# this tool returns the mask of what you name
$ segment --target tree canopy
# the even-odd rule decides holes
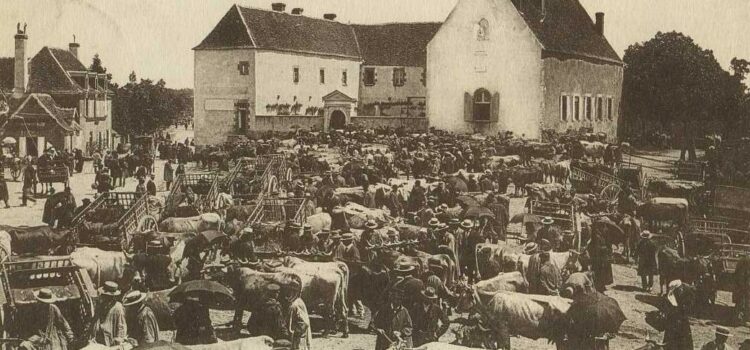
[[[121,87],[116,87],[116,95],[113,102],[113,128],[119,133],[125,135],[140,135],[149,134],[172,125],[177,120],[183,120],[188,116],[192,116],[192,90],[187,89],[179,90],[170,89],[166,87],[166,82],[162,79],[155,82],[150,79],[137,79],[135,72],[132,72],[129,77],[129,82]],[[190,103],[185,102],[188,96]]]
[[[632,45],[626,50],[623,59],[625,63],[623,89],[623,112],[626,124],[658,122],[664,129],[677,125],[722,125],[726,128],[728,123],[734,123],[743,113],[740,105],[745,96],[744,76],[748,71],[748,61],[733,59],[732,67],[736,69],[733,75],[724,70],[714,56],[712,51],[701,48],[690,37],[678,32],[659,33],[649,41]]]

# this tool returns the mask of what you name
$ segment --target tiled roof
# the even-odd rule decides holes
[[[0,129],[5,129],[11,123],[19,123],[29,118],[37,119],[41,118],[45,115],[53,119],[57,125],[67,132],[73,132],[81,129],[75,122],[75,108],[65,108],[59,107],[51,96],[46,94],[33,93],[27,95],[21,99],[16,99],[11,102],[12,108],[10,113],[10,117],[0,123]]]
[[[83,66],[79,61],[77,66],[69,59],[78,60],[70,54],[70,57],[64,55],[55,55],[53,52],[57,51],[59,54],[60,49],[52,49],[45,47],[31,59],[29,66],[29,79],[28,88],[29,92],[49,93],[72,92],[81,92],[82,90],[70,77],[67,73],[62,62],[57,58],[60,56],[68,67],[77,69]]]
[[[547,51],[602,60],[613,63],[622,64],[621,59],[605,38],[596,31],[594,23],[589,15],[578,0],[545,0],[546,14],[542,13],[540,4],[541,0],[512,1],[517,5],[526,22],[543,46]]]
[[[14,85],[14,57],[0,57],[0,88],[3,92],[8,93],[13,89]]]
[[[358,41],[361,54],[365,65],[398,66],[426,66],[426,47],[440,28],[441,23],[392,23],[390,24],[368,25],[353,25]]]
[[[88,69],[68,50],[57,48],[48,48],[58,61],[64,70],[69,71],[87,71]]]
[[[244,7],[234,5],[203,41],[195,49],[253,48],[334,56],[359,59],[360,55],[355,35],[351,26],[339,22],[296,15],[280,12]]]

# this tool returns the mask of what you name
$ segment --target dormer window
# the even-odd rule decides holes
[[[482,19],[478,22],[476,30],[476,40],[479,41],[485,41],[489,40],[489,23],[486,19]]]

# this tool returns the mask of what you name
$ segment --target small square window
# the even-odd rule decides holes
[[[345,68],[342,72],[341,80],[342,82],[342,86],[347,86],[348,84],[348,73],[346,69]]]
[[[249,75],[250,66],[248,61],[240,61],[238,66],[239,74],[242,75]]]
[[[294,67],[293,70],[293,83],[299,83],[300,79],[300,76],[299,67]]]
[[[321,68],[320,71],[319,75],[320,77],[320,84],[325,84],[325,69]]]
[[[399,68],[394,68],[393,71],[393,85],[397,87],[404,86],[406,78],[405,69],[406,68],[401,67]]]
[[[371,86],[375,85],[375,69],[373,68],[365,68],[363,74],[363,82],[365,86]]]

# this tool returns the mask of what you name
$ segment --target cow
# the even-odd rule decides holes
[[[489,302],[479,307],[489,326],[496,332],[500,348],[510,348],[510,334],[518,335],[535,340],[541,338],[545,338],[556,344],[560,350],[568,327],[565,315],[570,307],[571,300],[555,296],[546,296],[508,292],[501,292],[493,295]]]
[[[491,278],[502,272],[510,272],[517,269],[517,264],[518,252],[504,244],[479,243],[476,247],[475,262],[480,278],[485,279]],[[473,262],[466,262],[467,264]]]
[[[26,226],[15,227],[11,226],[0,225],[0,230],[5,231],[10,237],[10,249],[8,253],[12,253],[20,255],[25,254],[48,255],[65,255],[70,253],[75,246],[75,236],[71,230],[57,230],[47,226],[34,226],[30,227]]]
[[[87,247],[78,247],[69,255],[73,264],[85,270],[90,277],[93,283],[97,286],[101,286],[107,281],[114,281],[119,282],[123,280],[129,267],[129,263],[128,259],[124,253],[120,251],[105,251],[97,248]]]
[[[197,216],[189,217],[184,218],[174,217],[164,219],[159,225],[159,230],[163,232],[183,233],[190,232],[200,232],[208,230],[220,230],[224,222],[218,214],[212,213],[208,213]]]
[[[274,341],[273,339],[267,336],[259,336],[255,337],[245,338],[229,341],[212,344],[198,345],[190,345],[186,348],[193,350],[242,350],[246,349],[261,350],[272,350]]]
[[[608,144],[596,141],[595,142],[583,141],[579,141],[584,151],[584,155],[590,158],[596,162],[601,159],[603,160],[604,153]]]
[[[350,276],[348,266],[342,262],[308,262],[295,257],[286,257],[281,259],[281,267],[268,267],[271,272],[284,272],[298,275],[302,282],[302,298],[309,307],[314,310],[318,305],[324,305],[324,315],[334,322],[329,325],[331,329],[335,331],[335,320],[343,322],[344,330],[344,337],[348,337],[349,330],[347,318],[348,312],[347,298]]]
[[[701,302],[697,305],[699,309],[715,301],[717,289],[715,277],[712,272],[712,267],[707,258],[702,257],[682,258],[675,249],[664,246],[657,249],[657,265],[659,273],[660,289],[660,294],[664,294],[664,286],[668,285],[671,281],[678,279],[685,283],[694,284],[696,297],[696,301]]]
[[[288,290],[295,285],[302,286],[302,280],[300,276],[295,273],[283,272],[278,272],[270,273],[257,271],[247,267],[240,267],[236,264],[231,263],[225,267],[225,270],[217,277],[220,282],[232,290],[236,301],[235,314],[233,320],[233,325],[236,331],[240,330],[242,319],[246,310],[252,312],[262,306],[266,293],[266,289],[269,284],[276,284],[280,286],[285,290]]]
[[[307,216],[306,220],[306,224],[310,225],[312,229],[312,233],[314,234],[324,230],[330,230],[332,221],[331,215],[328,213],[322,212],[313,215]]]
[[[593,278],[591,270],[586,272],[576,272],[571,274],[563,284],[560,289],[561,296],[572,299],[575,299],[580,296],[593,293],[596,293],[593,283]]]
[[[521,272],[515,271],[513,272],[501,273],[492,278],[478,282],[473,286],[469,288],[459,288],[459,299],[457,307],[457,311],[461,313],[471,311],[477,302],[485,306],[497,292],[507,292],[528,293],[528,283]]]

